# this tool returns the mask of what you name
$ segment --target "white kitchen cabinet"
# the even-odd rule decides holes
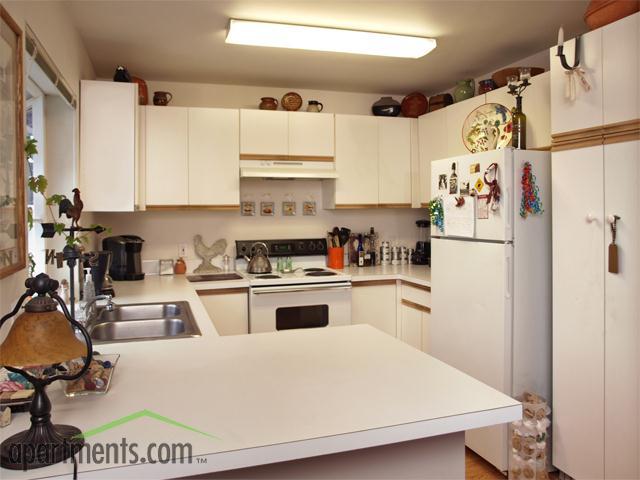
[[[638,378],[640,374],[638,362],[639,337],[638,322],[640,279],[640,247],[637,240],[640,235],[640,199],[637,186],[640,181],[640,141],[553,152],[553,251],[554,255],[553,388],[553,462],[559,469],[575,478],[637,478],[640,471],[638,463]],[[609,273],[607,251],[611,238],[607,216],[619,215],[617,240],[620,272],[616,274]],[[576,168],[585,174],[575,176]]]
[[[378,203],[387,206],[411,206],[411,118],[398,118],[378,117]]]
[[[429,113],[418,118],[419,140],[419,198],[417,203],[422,207],[426,207],[431,198],[430,184],[431,184],[431,161],[449,157],[448,156],[447,122],[446,117],[448,108],[443,108]]]
[[[640,70],[640,12],[602,27],[602,72],[603,80],[602,89],[604,109],[603,121],[605,125],[632,120],[640,118],[640,91],[638,74]]]
[[[580,64],[591,87],[589,91],[584,91],[576,78],[576,93],[574,101],[565,96],[565,90],[566,74],[560,63],[560,58],[556,56],[557,48],[553,46],[550,50],[551,78],[551,133],[554,134],[585,129],[602,125],[603,119],[602,59],[602,28],[588,32],[581,36]],[[573,64],[575,48],[575,39],[564,42],[564,53],[569,64]],[[615,78],[617,82],[622,72],[616,72]]]
[[[396,317],[397,315],[397,289],[395,280],[374,280],[374,281],[352,282],[352,324],[369,324],[390,335],[396,337],[397,333]]]
[[[249,333],[248,318],[248,288],[232,288],[228,289],[202,290],[197,292],[200,300],[204,304],[205,308],[219,335],[240,335]]]
[[[98,212],[133,211],[138,207],[137,197],[139,177],[138,164],[138,89],[135,83],[125,83],[81,80],[80,120],[80,145],[79,186],[84,204],[84,210]]]
[[[146,202],[148,207],[176,205],[187,205],[189,201],[188,156],[188,109],[184,107],[150,106],[146,108],[146,132],[145,136],[146,150]]]
[[[399,338],[403,341],[427,353],[429,350],[429,332],[431,296],[431,291],[430,287],[410,283],[401,280],[399,288],[400,302],[400,313]]]
[[[239,116],[238,110],[230,109],[204,108],[188,108],[188,205],[203,206],[234,207],[239,206]]]
[[[550,120],[550,72],[545,72],[530,79],[531,85],[523,92],[523,110],[527,118],[527,129],[526,131],[527,139],[526,149],[534,149],[547,148],[551,145]],[[499,103],[511,109],[515,106],[515,97],[509,94],[508,87],[503,87],[486,93],[486,103]]]
[[[485,103],[485,95],[483,94],[446,107],[446,127],[447,157],[459,156],[469,153],[463,142],[463,138],[462,131],[464,122],[470,113],[476,108]]]
[[[335,150],[334,145],[334,115],[327,113],[295,112],[288,112],[288,156],[306,157],[310,160],[321,160],[324,158],[328,160],[333,160]]]
[[[326,208],[343,208],[376,207],[379,201],[378,190],[379,175],[378,166],[378,119],[374,116],[352,115],[335,115],[336,150],[335,163],[338,176],[336,180],[324,181],[323,201]]]
[[[265,156],[286,156],[289,152],[289,121],[288,112],[283,111],[255,110],[243,109],[240,112],[240,151],[242,158],[251,159],[259,159]]]

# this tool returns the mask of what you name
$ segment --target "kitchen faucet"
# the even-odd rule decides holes
[[[85,325],[89,325],[93,317],[92,313],[96,310],[93,308],[97,301],[102,300],[108,301],[104,308],[108,311],[113,311],[115,306],[112,300],[112,295],[97,295],[87,303],[84,307],[84,311]]]

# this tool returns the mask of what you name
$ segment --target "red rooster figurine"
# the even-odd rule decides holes
[[[72,219],[71,227],[79,227],[78,223],[83,209],[83,203],[80,196],[80,191],[77,187],[72,190],[74,194],[72,203],[68,198],[64,198],[59,205],[59,216],[66,215],[66,217]]]

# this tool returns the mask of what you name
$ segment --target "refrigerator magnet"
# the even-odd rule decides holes
[[[438,188],[440,190],[447,190],[448,183],[447,182],[447,175],[445,174],[441,174],[439,175]]]
[[[479,195],[482,191],[484,187],[484,183],[482,179],[480,178],[478,178],[475,183],[474,186],[474,188]]]
[[[487,202],[489,195],[478,195],[478,199],[476,203],[476,217],[478,220],[487,219],[489,218],[489,205]]]
[[[468,181],[462,181],[460,185],[460,195],[463,196],[468,196],[470,192],[470,182]]]
[[[458,190],[458,179],[456,171],[456,164],[454,161],[452,164],[452,171],[450,175],[449,182],[449,193],[453,195],[457,194]]]
[[[470,174],[480,173],[480,164],[478,163],[474,163],[470,164]]]

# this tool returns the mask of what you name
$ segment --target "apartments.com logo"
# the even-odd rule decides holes
[[[81,433],[78,437],[84,437],[85,442],[75,456],[75,460],[80,464],[136,464],[140,463],[159,464],[177,463],[184,464],[193,464],[192,443],[151,443],[144,447],[123,437],[119,443],[112,442],[108,443],[97,442],[93,443],[87,440],[99,434],[143,417],[148,417],[163,423],[199,434],[215,440],[220,440],[215,436],[156,413],[148,410],[142,410]],[[14,444],[9,446],[9,461],[18,463],[36,461],[43,463],[50,463],[46,460],[58,457],[58,449],[75,448],[68,443],[63,445],[36,445]],[[197,463],[206,463],[206,458],[196,458]],[[70,463],[74,459],[68,458],[64,463]]]

